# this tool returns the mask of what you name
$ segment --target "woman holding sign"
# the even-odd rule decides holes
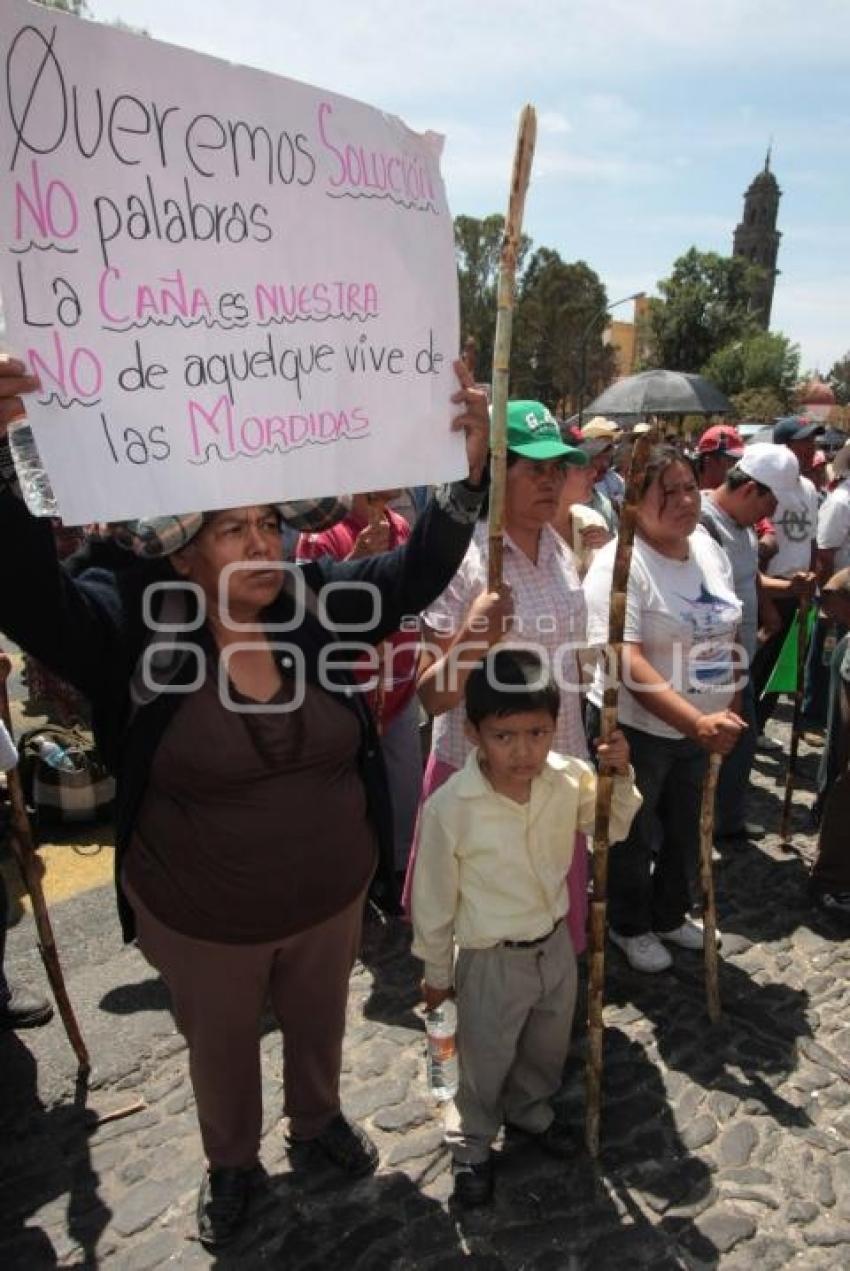
[[[375,725],[352,674],[350,644],[335,651],[338,627],[367,633],[357,637],[374,645],[441,594],[463,560],[484,495],[488,426],[486,404],[460,363],[462,413],[451,424],[466,434],[470,480],[439,488],[405,546],[387,555],[337,562],[328,558],[284,571],[279,528],[289,505],[252,507],[131,524],[126,535],[139,553],[97,568],[75,567],[74,577],[58,564],[48,524],[32,518],[13,489],[8,462],[0,464],[0,527],[12,549],[0,557],[0,627],[92,700],[95,733],[117,776],[116,884],[124,938],[137,940],[170,989],[177,1024],[187,1039],[192,1080],[208,1166],[198,1196],[199,1233],[214,1248],[232,1239],[243,1221],[257,1164],[262,1120],[259,1040],[260,1018],[267,997],[284,1032],[284,1084],[290,1160],[299,1171],[329,1160],[353,1177],[376,1167],[376,1147],[340,1113],[339,1080],[349,974],[358,948],[363,906],[368,886],[392,902],[392,826],[385,774]],[[0,430],[24,413],[20,395],[37,387],[20,362],[0,359]]]

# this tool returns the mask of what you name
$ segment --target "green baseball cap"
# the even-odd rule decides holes
[[[562,441],[559,427],[553,415],[541,402],[530,400],[516,400],[507,402],[507,450],[532,460],[562,459],[566,463],[584,466],[588,463],[588,456],[576,447],[567,445]]]

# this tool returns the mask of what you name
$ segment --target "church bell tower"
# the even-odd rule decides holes
[[[762,328],[767,330],[769,326],[777,270],[776,265],[781,233],[776,229],[779,201],[782,193],[770,168],[771,150],[768,148],[763,170],[756,176],[745,193],[743,219],[734,231],[733,254],[762,267],[765,275],[753,291],[750,305]]]

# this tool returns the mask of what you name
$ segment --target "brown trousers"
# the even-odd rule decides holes
[[[260,1053],[260,1019],[267,998],[283,1032],[284,1108],[293,1137],[314,1138],[339,1111],[339,1084],[349,979],[360,941],[364,895],[332,919],[279,941],[247,945],[214,943],[185,936],[157,921],[132,890],[125,887],[136,917],[139,946],[147,960],[159,971],[171,994],[176,1024],[188,1043],[190,1071],[203,1145],[211,1166],[247,1166],[257,1161],[261,1138],[262,1108]]]

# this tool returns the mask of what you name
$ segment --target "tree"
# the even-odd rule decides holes
[[[59,11],[71,13],[79,17],[88,16],[89,12],[87,0],[35,0],[44,7],[60,10]]]
[[[532,397],[556,408],[567,409],[566,402],[576,405],[582,380],[582,365],[584,361],[584,401],[590,400],[612,378],[615,354],[602,340],[607,294],[596,273],[583,261],[565,263],[556,251],[542,247],[531,256],[520,286],[515,317],[511,377],[511,394],[515,397]]]
[[[836,402],[839,406],[850,406],[850,350],[841,359],[834,364],[829,373],[828,380],[830,386],[835,394]]]
[[[490,380],[496,319],[497,288],[501,247],[504,228],[504,217],[499,214],[492,214],[482,219],[461,215],[454,219],[454,235],[458,274],[462,345],[469,336],[474,338],[478,351],[478,364],[477,375],[480,380]],[[524,235],[521,240],[517,269],[519,274],[525,256],[531,245],[531,240]]]
[[[698,372],[720,348],[756,332],[758,326],[749,301],[761,269],[740,257],[724,257],[712,252],[703,253],[693,247],[675,261],[671,275],[657,284],[662,298],[653,298],[649,303],[648,351],[644,361],[644,369],[655,367],[692,372]]]
[[[770,390],[780,403],[780,412],[790,409],[792,398],[799,374],[800,349],[781,333],[759,331],[728,344],[716,351],[702,368],[702,373],[730,397],[752,390]]]
[[[746,420],[772,422],[786,411],[785,398],[772,388],[749,388],[731,396],[731,400],[737,419]]]
[[[37,0],[35,1],[45,7],[72,14],[78,17],[93,17],[86,0]],[[110,20],[107,24],[129,33],[148,36],[149,32],[145,29],[130,24],[119,18]]]

